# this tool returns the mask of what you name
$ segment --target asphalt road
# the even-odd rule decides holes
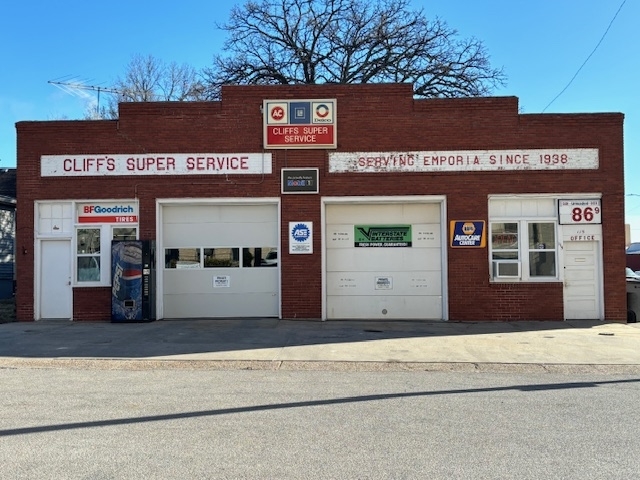
[[[640,377],[631,375],[530,373],[383,372],[208,370],[154,368],[145,370],[52,367],[34,366],[0,369],[2,408],[0,412],[0,479],[346,479],[630,479],[640,473],[640,437],[638,433]]]

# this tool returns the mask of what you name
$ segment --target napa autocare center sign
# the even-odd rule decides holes
[[[78,176],[122,176],[145,175],[205,175],[272,174],[272,155],[268,153],[197,153],[193,154],[167,153],[139,154],[93,154],[76,155],[41,155],[41,177]]]
[[[458,221],[452,220],[450,223],[450,243],[451,247],[475,247],[484,248],[486,244],[485,227],[485,221]]]
[[[308,100],[263,100],[263,124],[264,148],[271,149],[327,148],[336,148],[337,144],[336,135],[336,99],[312,99]]]

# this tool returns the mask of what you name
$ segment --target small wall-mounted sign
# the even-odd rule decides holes
[[[393,277],[383,276],[385,277],[379,276],[381,277],[375,277],[375,289],[378,290],[392,290],[393,288]]]
[[[299,100],[263,100],[263,122],[264,148],[271,149],[336,148],[337,144],[336,135],[336,99],[313,99]]]
[[[283,194],[288,193],[311,194],[317,194],[319,191],[319,180],[318,182],[319,171],[317,168],[309,169],[301,169],[283,168],[281,171],[281,191]]]
[[[561,225],[580,224],[602,224],[602,208],[600,199],[559,199],[558,204],[559,222]]]
[[[230,276],[226,275],[217,275],[213,277],[213,287],[216,288],[229,288],[230,286]]]
[[[450,223],[450,243],[451,247],[471,247],[482,248],[486,246],[485,221],[458,221],[452,220]]]
[[[412,247],[412,229],[411,225],[354,225],[354,247]]]
[[[289,222],[289,254],[309,254],[313,253],[313,226],[312,222]]]

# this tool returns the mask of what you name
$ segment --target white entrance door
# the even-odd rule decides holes
[[[72,297],[71,276],[70,266],[71,262],[70,255],[70,240],[47,240],[41,242],[41,264],[40,287],[40,319],[71,319],[72,315],[71,301]]]
[[[564,245],[564,308],[566,320],[581,319],[601,319],[601,303],[598,258],[598,242],[574,242],[566,241]]]

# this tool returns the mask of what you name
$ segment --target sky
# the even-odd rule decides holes
[[[89,103],[98,100],[93,91],[85,90],[70,94],[48,82],[81,82],[89,86],[109,88],[117,77],[122,76],[133,55],[152,56],[167,63],[187,64],[199,70],[210,65],[213,55],[221,51],[226,34],[216,26],[225,22],[233,5],[245,3],[222,0],[135,0],[102,2],[33,0],[5,1],[0,16],[0,168],[16,167],[16,121],[82,119]],[[458,32],[460,38],[476,37],[485,45],[493,67],[503,67],[508,84],[494,91],[493,96],[518,96],[521,113],[575,113],[620,112],[625,115],[625,222],[631,225],[631,241],[640,241],[640,98],[638,86],[640,79],[640,26],[640,0],[411,0],[411,8],[422,9],[427,18],[439,17]]]

